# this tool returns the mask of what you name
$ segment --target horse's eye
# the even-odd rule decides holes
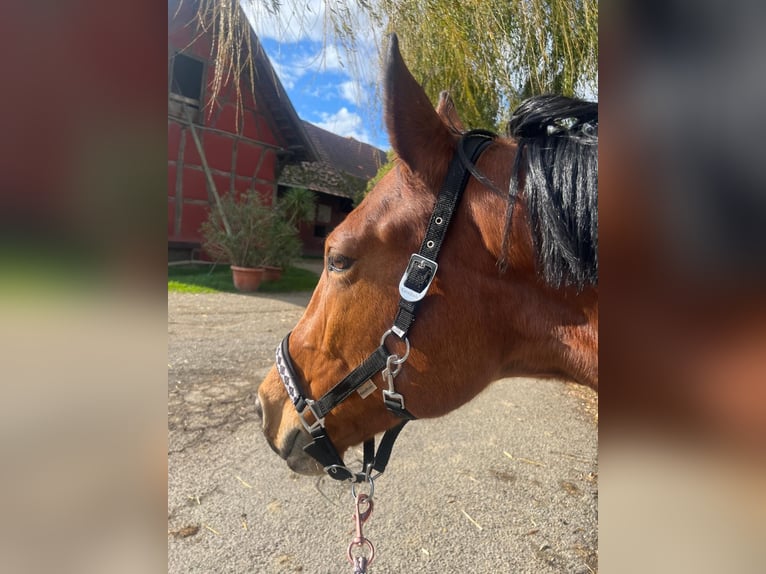
[[[353,264],[353,259],[339,254],[332,254],[327,256],[327,269],[330,271],[340,272],[348,270]]]

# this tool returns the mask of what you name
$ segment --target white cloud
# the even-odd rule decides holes
[[[371,93],[374,89],[374,82],[362,80],[363,84],[351,78],[351,72],[343,68],[336,48],[329,46],[324,50],[320,47],[315,51],[308,51],[305,45],[299,46],[289,44],[279,48],[275,53],[270,54],[270,60],[275,71],[287,90],[294,89],[300,79],[306,76],[315,80],[305,85],[306,94],[325,100],[339,98],[355,106],[369,106]],[[332,82],[328,83],[324,73],[329,73],[335,76]]]
[[[347,63],[345,63],[335,44],[328,44],[318,48],[318,50],[311,53],[305,54],[296,61],[296,65],[302,66],[308,70],[321,72],[330,71],[345,71],[347,68]]]
[[[337,10],[348,10],[338,17],[356,34],[349,54],[336,36],[330,18],[325,11],[326,0],[292,0],[281,3],[278,12],[272,12],[268,7],[268,3],[261,0],[240,0],[246,15],[259,38],[275,40],[279,43],[293,45],[288,50],[296,52],[299,43],[307,41],[314,45],[313,52],[295,58],[293,65],[317,72],[334,71],[352,72],[366,83],[372,83],[376,80],[379,66],[368,63],[378,61],[379,43],[383,36],[383,29],[368,18],[366,12],[355,3],[331,3]]]
[[[368,17],[368,11],[355,2],[319,0],[291,0],[278,2],[278,8],[275,12],[270,6],[271,2],[260,0],[240,0],[241,5],[256,33],[261,38],[268,38],[280,42],[293,43],[305,40],[332,44],[336,37],[332,19],[353,30],[359,45],[369,44],[381,39],[384,32],[382,26]],[[326,12],[327,3],[331,6],[334,16],[328,16]]]
[[[280,5],[279,9],[276,13],[269,9],[268,3],[257,0],[242,0],[241,4],[257,35],[261,38],[267,38],[282,42],[297,42],[304,40],[321,41],[325,36],[325,23],[324,0],[297,0]]]
[[[303,91],[305,94],[317,100],[325,102],[329,101],[333,101],[337,99],[337,86],[336,82],[319,84],[315,82],[309,85],[312,86]]]
[[[326,130],[345,137],[352,137],[357,140],[369,143],[371,139],[367,130],[364,128],[363,121],[360,115],[349,111],[346,107],[342,107],[339,111],[333,114],[325,112],[320,113],[321,122],[313,122],[318,126]]]
[[[283,63],[273,58],[270,61],[277,75],[285,88],[289,90],[293,88],[298,80],[304,75],[305,70],[290,64]]]
[[[283,84],[288,90],[293,88],[299,80],[308,74],[312,74],[317,77],[326,72],[337,73],[346,78],[350,77],[348,71],[343,68],[337,48],[328,45],[326,49],[319,47],[314,51],[310,45],[289,43],[278,47],[277,51],[269,54],[269,58],[272,65]],[[327,87],[334,98],[338,95],[338,84],[334,83]],[[354,99],[350,99],[349,103],[357,103]],[[351,82],[342,82],[346,84]]]
[[[360,90],[358,84],[350,80],[349,81],[345,81],[338,85],[338,90],[340,97],[349,102],[356,105],[360,104],[362,98],[361,97]]]

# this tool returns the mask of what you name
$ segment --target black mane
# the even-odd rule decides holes
[[[522,196],[530,215],[532,232],[540,272],[548,284],[554,287],[596,285],[598,280],[598,105],[594,103],[556,95],[545,95],[531,98],[522,103],[513,113],[508,126],[508,135],[514,138],[519,146],[511,177],[509,203],[503,242],[503,253],[507,253],[514,199],[519,194],[519,181],[523,181]]]

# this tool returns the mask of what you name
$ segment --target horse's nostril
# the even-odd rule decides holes
[[[255,404],[255,413],[260,423],[263,421],[263,412],[261,404],[259,399],[256,395]]]

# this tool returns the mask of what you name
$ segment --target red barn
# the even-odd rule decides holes
[[[209,33],[201,33],[195,21],[196,2],[185,0],[178,10],[178,0],[168,2],[168,237],[170,259],[187,258],[195,253],[202,240],[199,229],[214,201],[213,186],[218,194],[256,190],[262,194],[267,203],[274,201],[281,183],[287,187],[297,185],[295,176],[282,183],[278,177],[287,166],[293,165],[303,172],[300,185],[319,193],[317,216],[321,221],[316,225],[303,225],[302,234],[306,253],[320,254],[324,236],[350,211],[352,197],[386,159],[383,152],[365,144],[327,132],[300,120],[255,34],[250,34],[254,52],[255,94],[251,93],[249,78],[241,79],[242,108],[238,118],[236,90],[232,82],[224,85],[214,101],[210,101],[209,88],[213,81],[214,67],[210,57],[212,40]],[[338,165],[338,159],[344,157],[350,165]]]
[[[241,81],[242,105],[241,116],[238,122],[236,90],[232,82],[223,86],[217,98],[211,102],[207,93],[213,80],[214,68],[210,58],[212,40],[209,33],[200,33],[195,20],[196,3],[185,0],[178,11],[178,1],[171,0],[168,4],[168,83],[169,89],[168,118],[168,236],[170,253],[195,249],[201,242],[200,225],[206,219],[213,195],[211,183],[219,194],[257,189],[269,203],[275,198],[278,171],[288,162],[315,161],[317,154],[305,134],[301,123],[257,38],[252,33],[256,93],[252,95],[247,78]]]

